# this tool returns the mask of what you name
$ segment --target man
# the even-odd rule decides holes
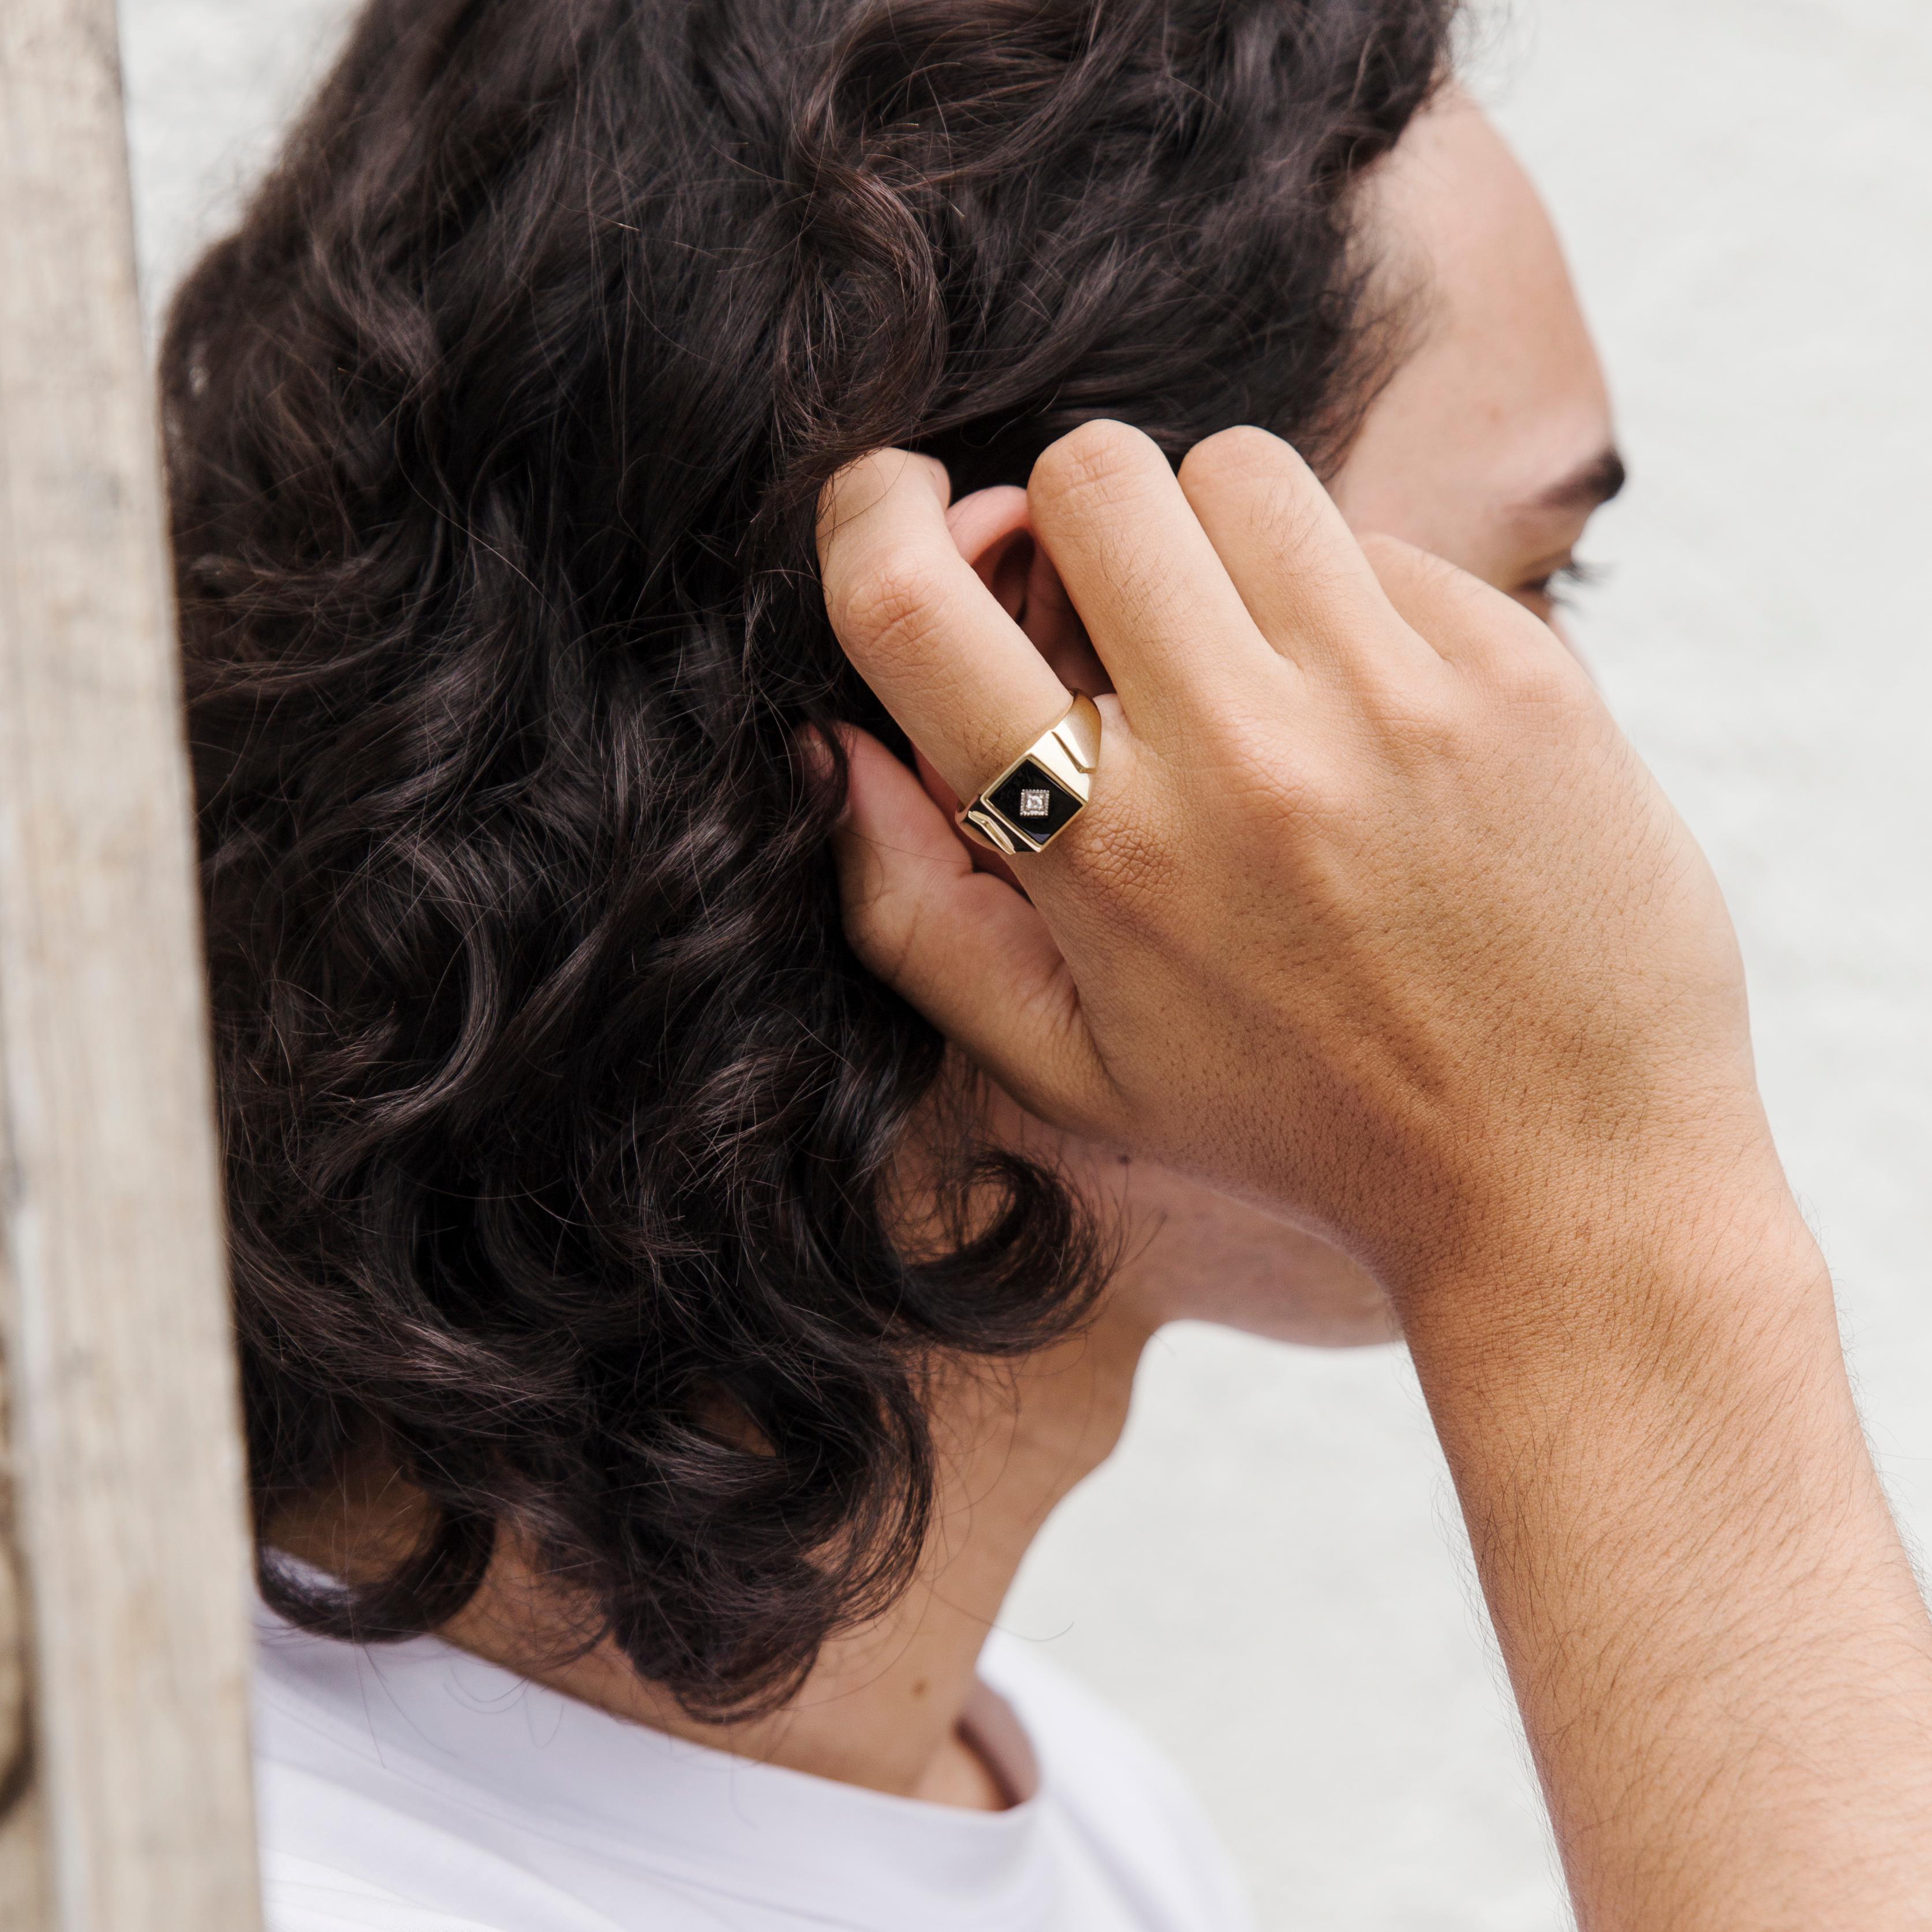
[[[1823,1282],[1763,1139],[1727,929],[1697,857],[1540,620],[1616,464],[1600,376],[1535,198],[1478,117],[1452,94],[1412,122],[1436,73],[1440,9],[1337,4],[1134,16],[1041,5],[969,35],[947,10],[810,21],[802,8],[700,8],[673,33],[630,6],[376,12],[265,202],[189,286],[168,356],[265,1584],[262,1768],[271,1910],[280,1927],[1231,1927],[1241,1908],[1185,1798],[1102,1712],[986,1634],[1039,1522],[1110,1444],[1146,1336],[1181,1312],[1294,1334],[1407,1334],[1450,1450],[1586,1923],[1895,1923],[1917,1876],[1924,1622],[1850,1419]],[[824,506],[826,598],[919,770],[838,727],[773,580],[752,577],[740,466],[892,438],[880,393],[953,465],[958,506],[926,463],[888,453],[845,470]],[[812,944],[814,850],[850,759],[844,855],[853,943],[958,1048],[937,1084],[914,1036]],[[1168,466],[1240,393],[1325,458],[1332,500],[1271,437],[1232,431]],[[1075,389],[1160,431],[1041,432]],[[1372,543],[1373,574],[1332,508],[1473,572]],[[954,363],[922,376],[929,297]],[[835,77],[792,98],[789,62]],[[1333,279],[1343,244],[1375,272]]]

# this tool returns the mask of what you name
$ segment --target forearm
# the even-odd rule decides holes
[[[1823,1272],[1772,1159],[1754,1087],[1742,963],[1715,878],[1561,644],[1511,601],[1383,538],[1358,549],[1300,458],[1259,431],[1227,431],[1172,464],[1137,431],[1090,423],[1044,453],[1028,488],[1028,527],[1111,678],[1092,796],[1048,850],[1013,856],[1024,895],[973,866],[931,796],[883,746],[854,741],[841,853],[849,925],[859,953],[1039,1118],[1282,1209],[1368,1259],[1395,1298],[1461,1492],[1483,1577],[1588,1932],[1746,1932],[1932,1925],[1932,1636],[1858,1433]],[[959,797],[1004,770],[1072,696],[956,550],[934,477],[890,453],[856,463],[826,494],[826,605],[854,662]]]
[[[1600,1213],[1551,1217],[1566,1234],[1499,1246],[1474,1281],[1437,1279],[1407,1298],[1410,1342],[1450,1461],[1585,1932],[1856,1928],[1864,1932],[1932,1923],[1932,1633],[1866,1450],[1846,1382],[1823,1262],[1780,1190],[1744,1203],[1681,1196],[1670,1208],[1627,1215],[1634,1238],[1580,1232],[1614,1224]]]

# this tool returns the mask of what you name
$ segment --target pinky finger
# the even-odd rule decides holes
[[[1587,675],[1556,633],[1526,608],[1496,588],[1430,554],[1388,536],[1372,534],[1363,538],[1363,548],[1390,603],[1407,625],[1427,640],[1444,659],[1492,682],[1516,683],[1527,677],[1588,684]]]

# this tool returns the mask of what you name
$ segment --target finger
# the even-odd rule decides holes
[[[962,797],[971,797],[1066,712],[1071,696],[961,553],[946,526],[945,495],[928,460],[890,450],[872,453],[848,466],[828,485],[820,505],[818,536],[827,613],[848,656],[893,717]]]
[[[1360,668],[1378,664],[1396,673],[1426,665],[1434,658],[1428,644],[1398,621],[1361,548],[1324,488],[1292,446],[1264,430],[1243,426],[1220,432],[1194,447],[1181,464],[1177,480],[1259,630],[1276,650],[1310,670]]]
[[[993,874],[974,870],[970,855],[913,773],[868,735],[853,730],[844,734],[849,763],[848,809],[836,839],[847,934],[861,960],[1030,1111],[1058,1125],[1089,1124],[1106,1088],[1070,974],[1041,915],[1023,895]]]
[[[1513,598],[1438,557],[1390,537],[1373,534],[1364,540],[1364,553],[1388,601],[1410,631],[1425,638],[1442,658],[1490,680],[1524,675],[1549,676],[1593,689],[1587,670],[1554,632]]]
[[[1273,658],[1158,446],[1142,433],[1120,423],[1091,421],[1060,439],[1038,458],[1028,486],[1033,524],[1132,719],[1186,712],[1214,693],[1265,674]]]

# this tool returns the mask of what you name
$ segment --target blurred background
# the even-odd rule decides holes
[[[1932,1532],[1932,10],[1922,0],[1522,0],[1474,20],[1469,72],[1553,203],[1610,370],[1634,482],[1586,546],[1604,580],[1584,593],[1574,626],[1624,723],[1709,851],[1731,899],[1750,970],[1762,1073],[1787,1164],[1832,1262],[1870,1434],[1916,1550]],[[1156,1344],[1122,1454],[1070,1501],[1030,1561],[1006,1621],[1124,1706],[1179,1760],[1233,1842],[1270,1932],[1543,1932],[1567,1918],[1526,1762],[1422,1404],[1400,1352],[1314,1354],[1186,1328]],[[353,10],[341,0],[122,0],[147,302],[154,314],[192,252],[226,220]]]

